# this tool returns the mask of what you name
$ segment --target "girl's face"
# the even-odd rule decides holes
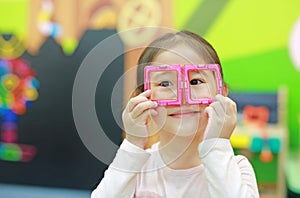
[[[184,91],[182,91],[182,106],[160,106],[157,110],[159,114],[153,119],[156,124],[162,133],[167,132],[179,136],[190,136],[196,134],[202,136],[207,123],[204,123],[202,117],[204,114],[204,110],[207,105],[190,105],[186,103]],[[190,47],[183,44],[179,44],[171,49],[160,52],[153,61],[153,65],[179,65],[190,64],[194,65],[207,63]],[[209,98],[214,97],[217,93],[217,84],[213,72],[206,70],[208,71],[194,72],[190,72],[189,77],[190,88],[192,98]],[[152,92],[151,98],[155,99],[160,97],[164,94],[171,93],[170,97],[175,97],[171,94],[175,92],[176,88],[172,88],[177,80],[175,75],[169,73],[165,75],[159,73],[157,79],[159,79],[161,75],[164,78],[168,77],[168,81],[164,81],[151,88]]]

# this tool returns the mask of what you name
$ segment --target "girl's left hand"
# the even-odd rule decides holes
[[[224,138],[229,139],[234,130],[236,126],[237,120],[237,112],[236,103],[229,98],[219,94],[215,97],[215,101],[207,107],[206,106],[205,113],[205,117],[207,120],[207,125],[204,133],[203,140],[213,138]]]

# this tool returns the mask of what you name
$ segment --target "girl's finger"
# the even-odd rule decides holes
[[[225,111],[226,103],[226,97],[225,97],[222,95],[218,94],[217,96],[216,94],[215,101],[216,101],[220,102],[222,106],[224,109]]]
[[[128,103],[127,108],[128,112],[131,112],[137,104],[141,103],[142,102],[147,101],[149,96],[150,96],[151,92],[151,90],[146,90],[148,91],[143,92],[137,96],[133,98],[130,99]]]
[[[134,119],[138,117],[145,111],[149,109],[151,109],[157,107],[157,103],[149,100],[148,101],[142,102],[136,105],[134,109],[131,112],[132,118]]]
[[[135,124],[138,124],[139,123],[143,125],[146,124],[147,120],[147,118],[154,112],[150,112],[153,110],[151,109],[147,109],[149,110],[146,110],[142,113],[136,118],[135,118],[134,122],[135,120]]]
[[[139,96],[143,96],[148,97],[151,95],[151,90],[150,89],[143,92],[140,94],[139,95]]]
[[[211,105],[205,108],[205,113],[207,114],[207,118],[208,120],[213,117],[215,117],[215,113],[216,115],[215,110],[212,106],[211,108]]]
[[[227,102],[226,100],[226,102],[228,107],[229,107],[227,112],[226,113],[226,114],[231,115],[232,114],[236,114],[237,112],[237,108],[236,103],[232,100],[230,98],[226,97]]]
[[[225,115],[225,110],[222,104],[220,103],[222,102],[216,101],[215,102],[210,105],[210,106],[215,112],[216,116],[220,117]]]

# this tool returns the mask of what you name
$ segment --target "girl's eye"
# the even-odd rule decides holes
[[[191,85],[201,85],[199,84],[204,83],[204,81],[200,79],[192,79],[190,82]]]
[[[172,86],[172,83],[169,81],[161,81],[163,82],[159,83],[159,86],[166,87]]]

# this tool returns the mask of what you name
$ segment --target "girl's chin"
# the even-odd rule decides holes
[[[168,130],[164,131],[175,136],[180,137],[193,137],[198,133],[199,133],[198,129],[194,128],[188,128],[184,127],[186,128],[180,128],[176,130]]]

